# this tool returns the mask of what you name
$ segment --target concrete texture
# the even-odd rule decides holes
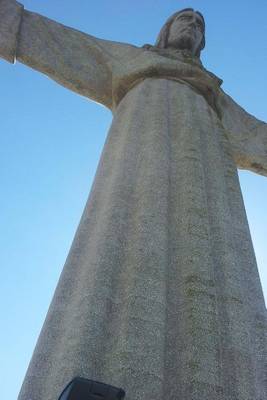
[[[21,4],[11,0],[0,0],[0,53],[1,57],[10,62],[13,63],[15,62],[15,56],[17,44],[18,34],[19,30],[23,11],[23,7]]]
[[[66,384],[76,375],[105,382],[125,389],[129,400],[178,400],[267,400],[266,373],[266,311],[239,184],[236,165],[267,175],[267,125],[248,114],[220,90],[221,80],[206,70],[196,56],[198,49],[194,42],[199,36],[186,37],[187,48],[161,48],[150,46],[142,48],[97,39],[24,10],[16,51],[18,60],[46,74],[65,86],[102,103],[113,111],[114,119],[102,154],[95,181],[22,387],[19,400],[55,400]],[[189,14],[190,23],[197,24],[193,13]]]

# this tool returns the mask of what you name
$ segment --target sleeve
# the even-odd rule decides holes
[[[236,103],[235,103],[231,97],[227,95],[222,91],[219,101],[219,105],[221,113],[223,125],[226,131],[231,145],[233,157],[236,163],[238,168],[250,170],[262,175],[267,176],[267,124],[264,122],[259,120],[248,113]]]
[[[35,13],[24,10],[22,6],[13,0],[0,0],[0,56],[12,62],[16,60],[45,74],[60,84],[80,94],[106,106],[112,109],[112,74],[117,65],[122,64],[135,50],[135,46],[99,39],[68,27]]]

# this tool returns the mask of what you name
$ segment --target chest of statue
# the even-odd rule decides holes
[[[195,90],[206,98],[209,104],[213,103],[222,81],[213,74],[204,69],[201,63],[198,59],[190,57],[181,53],[166,51],[167,50],[156,51],[142,48],[133,58],[129,58],[126,63],[118,63],[114,69],[112,82],[113,98],[113,105],[117,106],[126,93],[139,83],[147,78],[163,78],[176,81],[190,85]]]

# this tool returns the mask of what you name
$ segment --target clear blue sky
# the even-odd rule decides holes
[[[111,113],[102,107],[61,87],[44,76],[18,63],[14,66],[0,60],[1,88],[1,134],[0,138],[1,210],[1,234],[0,238],[1,278],[0,282],[2,326],[0,333],[1,353],[0,377],[1,381],[1,400],[12,400],[16,398],[56,284],[89,192],[105,137],[111,121]],[[95,1],[81,0],[70,1],[54,0],[21,0],[25,7],[68,25],[102,38],[136,44],[153,43],[160,28],[168,16],[179,9],[191,6],[201,11],[205,16],[207,28],[206,36],[207,44],[202,57],[205,66],[224,80],[223,89],[248,111],[260,119],[267,121],[267,80],[266,76],[267,66],[267,4],[266,0],[257,0],[250,2],[226,0],[222,1],[200,0],[182,1],[162,0],[99,0]],[[267,229],[267,178],[241,171],[240,178],[251,231],[266,298],[267,294],[267,251],[266,247]]]

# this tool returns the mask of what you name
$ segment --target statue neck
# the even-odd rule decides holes
[[[190,63],[202,67],[202,63],[199,57],[193,55],[191,51],[190,50],[186,50],[171,48],[172,47],[164,48],[160,48],[156,46],[148,45],[144,45],[143,48],[157,53],[161,55],[169,58],[176,59],[180,61]]]

